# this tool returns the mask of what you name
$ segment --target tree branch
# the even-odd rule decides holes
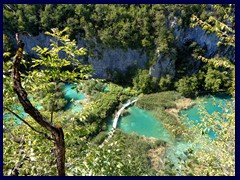
[[[48,137],[47,133],[43,132],[37,130],[26,121],[17,114],[8,108],[6,107],[2,107],[11,113],[23,122],[34,131],[43,135],[45,136],[43,137],[45,137],[49,140],[54,141],[54,139],[52,139],[49,135]]]
[[[64,134],[61,126],[56,126],[54,125],[39,112],[31,103],[27,96],[27,92],[26,91],[22,86],[20,74],[20,63],[22,59],[24,44],[22,40],[19,40],[19,35],[20,34],[16,33],[16,37],[18,48],[15,56],[14,57],[12,72],[13,86],[14,91],[17,95],[19,100],[23,107],[25,112],[29,114],[37,123],[49,131],[50,131],[55,141],[54,142],[56,148],[57,168],[57,172],[59,176],[65,176],[65,147]]]
[[[2,127],[7,131],[5,132],[9,133],[13,141],[20,144],[21,143],[25,144],[25,142],[23,138],[20,139],[20,138],[15,137],[13,133],[12,133],[10,129],[5,126]]]

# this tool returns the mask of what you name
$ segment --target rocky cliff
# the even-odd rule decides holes
[[[148,61],[147,53],[142,50],[137,50],[129,49],[125,50],[118,48],[113,49],[111,48],[103,48],[96,46],[92,52],[96,52],[95,56],[89,56],[88,61],[93,67],[96,71],[93,77],[102,78],[108,78],[107,70],[117,70],[125,72],[129,66],[135,65],[140,68],[144,68]],[[189,28],[185,29],[175,28],[174,32],[177,40],[176,46],[182,46],[188,41],[195,41],[198,45],[207,49],[206,54],[207,57],[211,57],[215,55],[218,51],[218,47],[216,45],[218,38],[213,34],[207,34],[199,27],[193,28],[195,29]],[[170,57],[163,54],[159,54],[157,59],[156,64],[150,67],[150,74],[158,78],[162,75],[167,74],[175,75],[175,60]],[[42,47],[50,47],[50,37],[45,35],[41,33],[38,36],[32,37],[23,36],[22,39],[25,44],[25,50],[28,54],[33,56],[36,55],[32,48],[38,45]],[[85,42],[79,39],[78,40],[78,47],[86,46]],[[102,53],[99,57],[97,52]]]

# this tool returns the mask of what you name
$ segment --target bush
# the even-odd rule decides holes
[[[166,77],[161,77],[161,78],[158,85],[159,86],[159,90],[162,91],[166,91],[170,89],[171,89],[172,84],[170,75],[168,74],[167,73]]]
[[[176,82],[175,86],[176,86],[178,92],[182,94],[183,96],[188,97],[194,97],[198,95],[198,80],[196,76],[197,75],[194,75],[190,77],[185,77],[181,79],[177,82]]]
[[[105,86],[104,80],[98,79],[91,79],[87,80],[83,80],[79,82],[76,88],[76,90],[80,92],[80,91],[88,95],[93,96],[98,92],[103,92],[106,85]]]
[[[226,85],[230,83],[226,83],[229,81],[229,78],[226,76],[227,72],[222,72],[218,70],[214,69],[210,67],[209,67],[207,72],[205,76],[205,89],[207,90],[211,90],[212,92],[216,92],[218,91]]]
[[[95,138],[93,138],[92,142],[95,144],[99,145],[102,144],[102,143],[108,135],[108,133],[104,131],[100,132]]]
[[[176,105],[174,101],[181,98],[181,96],[178,92],[172,91],[167,91],[165,92],[157,93],[141,96],[136,103],[136,105],[140,108],[142,108],[148,110],[153,110],[159,108],[163,109],[172,108],[176,107]]]
[[[156,82],[156,80],[150,76],[149,71],[147,70],[138,70],[138,71],[137,75],[133,78],[133,85],[135,90],[137,90],[141,93],[148,94],[152,92],[153,92]]]

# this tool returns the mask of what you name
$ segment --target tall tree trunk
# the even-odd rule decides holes
[[[17,95],[19,100],[23,107],[25,112],[29,114],[36,122],[49,131],[50,131],[55,141],[55,152],[57,160],[57,172],[59,176],[65,176],[65,147],[64,134],[61,126],[56,126],[52,124],[51,123],[51,122],[41,115],[39,111],[33,106],[27,97],[27,93],[23,87],[22,87],[19,69],[20,68],[20,64],[22,57],[23,52],[24,44],[20,39],[19,41],[19,35],[17,32],[16,37],[18,48],[16,54],[14,57],[14,59],[12,71],[12,77],[14,85],[14,91],[15,91]]]

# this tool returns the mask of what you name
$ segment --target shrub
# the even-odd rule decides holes
[[[190,77],[185,77],[181,79],[177,82],[176,82],[175,86],[176,86],[178,92],[182,94],[183,96],[188,97],[193,97],[198,95],[198,80],[196,76],[197,75],[194,75]]]
[[[166,91],[170,89],[171,89],[172,84],[170,75],[168,73],[165,77],[161,77],[161,78],[158,85],[159,86],[159,90],[162,91]]]

